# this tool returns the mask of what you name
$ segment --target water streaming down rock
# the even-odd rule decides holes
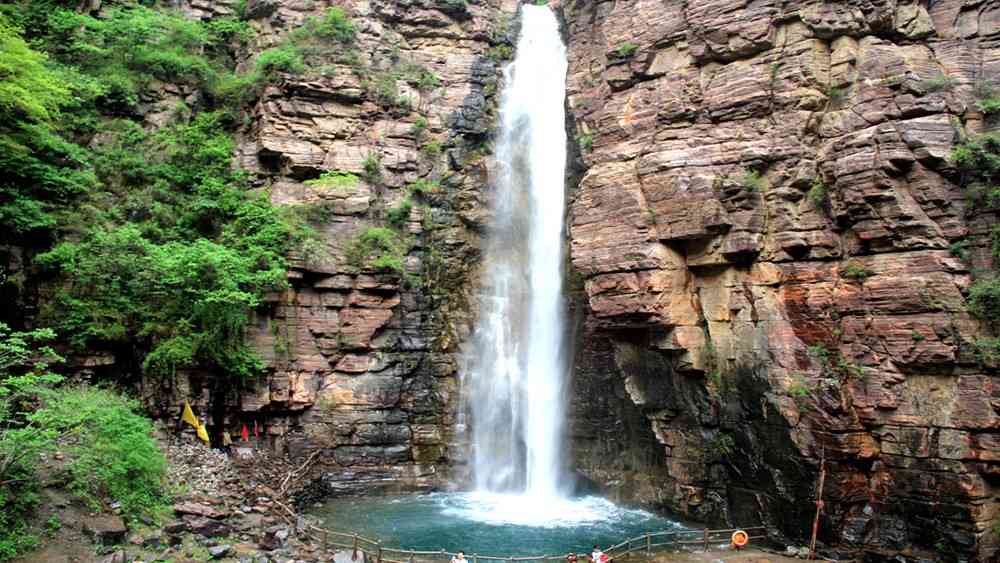
[[[502,97],[500,134],[497,147],[498,170],[494,185],[494,219],[484,250],[485,273],[479,320],[463,374],[473,449],[473,468],[477,490],[495,492],[522,492],[535,497],[558,497],[561,493],[565,366],[563,347],[565,325],[562,299],[564,188],[566,145],[564,110],[566,55],[555,16],[547,7],[523,5],[522,25],[514,62],[505,69],[506,86]]]

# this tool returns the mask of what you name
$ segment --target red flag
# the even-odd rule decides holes
[[[249,432],[247,427],[245,423],[242,426],[241,437],[242,441],[247,442],[245,441],[249,441]]]

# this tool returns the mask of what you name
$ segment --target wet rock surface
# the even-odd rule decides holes
[[[1000,420],[995,372],[972,357],[970,344],[988,332],[965,312],[964,297],[974,272],[989,265],[988,232],[995,219],[988,211],[970,208],[948,156],[957,139],[989,129],[975,105],[974,86],[1000,73],[996,5],[964,2],[653,2],[635,1],[560,2],[571,54],[568,93],[585,172],[573,196],[570,231],[571,259],[583,285],[583,341],[574,374],[574,457],[583,475],[617,496],[712,521],[748,525],[762,522],[798,539],[808,535],[821,459],[827,472],[821,541],[867,552],[872,557],[952,553],[961,559],[985,561],[995,558]],[[957,243],[969,246],[964,260],[948,249]]]

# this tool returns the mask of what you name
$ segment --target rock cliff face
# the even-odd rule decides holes
[[[572,0],[551,3],[563,16],[570,55],[568,99],[580,177],[572,181],[569,238],[573,287],[583,311],[572,383],[572,450],[579,474],[613,496],[709,521],[747,525],[763,522],[797,539],[807,536],[821,465],[826,472],[821,540],[874,554],[953,554],[957,559],[986,561],[996,557],[1000,485],[1000,391],[994,372],[977,362],[970,344],[987,332],[965,312],[964,295],[976,270],[990,267],[989,232],[996,218],[970,206],[947,157],[957,139],[989,128],[972,103],[976,84],[1000,74],[1000,4],[986,1]],[[246,116],[235,159],[276,202],[305,208],[320,236],[293,259],[289,291],[273,296],[250,336],[270,367],[266,376],[233,390],[208,373],[182,372],[173,381],[144,381],[145,396],[174,418],[187,398],[219,428],[261,425],[267,442],[303,461],[314,454],[323,493],[443,487],[463,473],[457,423],[459,351],[471,324],[481,229],[488,219],[489,142],[493,133],[500,61],[509,54],[516,0],[248,0],[245,15],[259,33],[243,64],[333,4],[343,8],[358,28],[352,48],[268,87]],[[393,220],[398,273],[352,257],[364,234]],[[175,0],[190,17],[207,19],[236,12],[236,0]],[[168,92],[147,119],[152,127],[188,92]],[[100,370],[115,361],[110,355],[88,357],[79,367]],[[323,173],[358,176],[354,181],[324,182]]]
[[[974,271],[989,266],[988,231],[995,218],[970,207],[947,158],[957,139],[987,129],[973,102],[975,85],[1000,73],[1000,5],[990,2],[649,0],[571,1],[561,3],[570,53],[569,99],[585,170],[570,208],[572,265],[583,279],[587,305],[582,346],[574,374],[574,454],[581,474],[622,497],[713,521],[746,525],[762,521],[799,538],[807,536],[822,459],[826,473],[821,540],[873,553],[949,553],[962,560],[995,558],[1000,484],[1000,390],[993,372],[977,362],[969,345],[986,331],[965,312],[963,295]]]
[[[448,483],[456,456],[453,447],[457,401],[457,348],[468,329],[470,282],[476,275],[479,234],[486,207],[488,143],[493,125],[499,68],[512,27],[495,2],[373,0],[340,2],[249,0],[245,15],[259,34],[246,56],[247,63],[311,16],[321,16],[330,6],[342,7],[357,29],[355,42],[299,76],[290,75],[269,86],[246,117],[235,159],[276,204],[300,206],[312,220],[319,237],[294,257],[288,292],[274,296],[250,337],[269,366],[268,375],[237,390],[219,387],[209,374],[183,373],[169,390],[158,382],[146,384],[150,402],[171,403],[171,413],[182,400],[194,398],[201,411],[211,413],[217,428],[263,427],[269,445],[303,460],[318,452],[316,468],[329,492],[353,492],[392,488],[428,488]],[[391,247],[382,249],[402,266],[399,272],[350,256],[372,228],[381,228]],[[178,6],[194,17],[205,19],[232,12],[235,3],[190,1]],[[324,182],[323,173],[343,174],[342,181]]]

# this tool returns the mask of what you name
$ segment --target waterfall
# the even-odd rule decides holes
[[[566,488],[561,486],[566,366],[563,347],[565,325],[563,298],[563,231],[566,142],[564,110],[566,54],[555,15],[545,6],[522,5],[521,30],[514,61],[504,69],[506,82],[501,104],[501,125],[497,148],[498,171],[494,183],[494,218],[483,248],[484,276],[480,298],[480,317],[469,348],[462,377],[467,409],[471,418],[472,463],[476,487],[480,491],[528,494],[540,498],[560,497]]]

